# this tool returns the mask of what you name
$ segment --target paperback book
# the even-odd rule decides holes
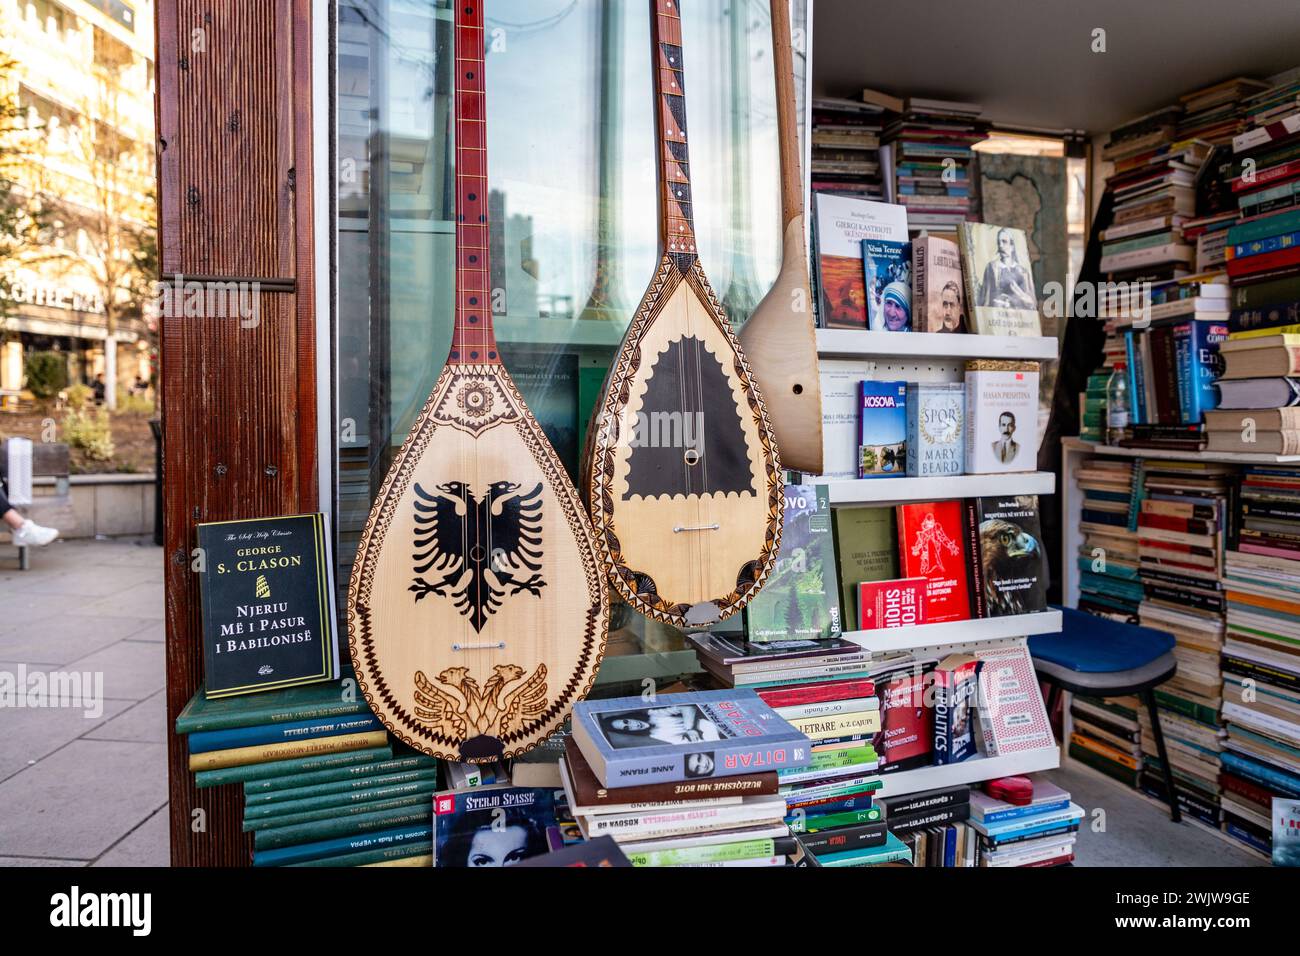
[[[749,640],[757,642],[819,639],[830,637],[840,632],[842,624],[840,613],[828,488],[824,485],[787,485],[785,491],[785,507],[781,542],[776,564],[764,588],[748,605],[745,612],[746,630]]]
[[[815,197],[816,217],[817,267],[819,289],[820,323],[823,327],[864,330],[868,328],[868,300],[864,275],[862,244],[865,239],[902,244],[908,241],[906,208],[899,206],[818,192]]]
[[[972,474],[1033,471],[1036,467],[1039,438],[1038,414],[1039,370],[1037,363],[994,360],[970,360],[965,366],[966,410],[966,442],[965,469]]]
[[[913,240],[912,248],[914,297],[912,313],[914,330],[922,332],[960,332],[966,329],[966,302],[963,286],[960,251],[956,243],[939,236],[926,235]]]
[[[927,477],[963,474],[965,465],[965,386],[961,383],[908,383],[906,397],[907,430],[905,439],[906,457],[906,472],[909,477]]]
[[[989,335],[1041,336],[1041,326],[1026,234],[1024,230],[981,223],[960,223],[958,235],[970,306],[972,332]]]
[[[911,243],[868,238],[862,241],[862,252],[868,315],[868,328],[872,331],[907,332],[912,330]]]
[[[899,556],[902,575],[910,578],[921,577],[927,580],[925,610],[927,624],[969,619],[970,615],[969,585],[962,531],[962,508],[960,500],[928,503],[900,505],[897,510]]]
[[[907,399],[908,387],[905,381],[862,381],[859,386],[859,478],[896,477],[904,475],[906,470]]]

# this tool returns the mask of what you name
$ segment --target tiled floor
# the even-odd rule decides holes
[[[169,856],[166,805],[166,738],[162,550],[150,544],[115,541],[60,542],[32,554],[32,570],[17,571],[16,551],[0,544],[0,672],[16,675],[21,664],[28,674],[60,672],[102,675],[102,713],[87,715],[83,707],[0,709],[0,866],[167,865]]]

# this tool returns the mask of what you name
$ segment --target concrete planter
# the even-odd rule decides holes
[[[52,511],[42,507],[42,499],[55,495],[56,478],[34,478],[34,504],[27,510],[36,521],[58,527],[64,539],[105,537],[151,536],[154,525],[156,475],[151,474],[105,474],[73,475],[69,477],[69,507],[60,507]]]

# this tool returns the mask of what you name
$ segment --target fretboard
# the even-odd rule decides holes
[[[690,269],[697,256],[689,167],[681,24],[678,6],[680,0],[651,0],[652,16],[652,38],[655,60],[656,123],[660,149],[661,174],[659,178],[660,200],[660,228],[664,249],[676,262],[683,273]]]
[[[486,116],[483,0],[458,0],[455,9],[455,41],[456,63],[455,97],[456,281],[455,327],[448,362],[466,364],[496,363],[500,361],[493,330],[490,280]]]

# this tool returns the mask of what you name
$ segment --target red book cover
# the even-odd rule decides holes
[[[903,627],[926,623],[925,602],[927,579],[919,577],[880,581],[862,582],[858,584],[858,621],[860,630]]]
[[[1230,277],[1234,278],[1240,275],[1248,275],[1300,264],[1300,247],[1293,247],[1263,254],[1239,259],[1232,259],[1227,262],[1227,270]]]
[[[901,505],[897,507],[897,523],[899,538],[899,566],[904,578],[923,577],[927,579],[925,610],[927,624],[970,619],[970,606],[967,567],[968,558],[963,543],[962,506],[960,500],[933,503]]]
[[[758,690],[758,696],[769,706],[774,708],[839,700],[851,700],[875,696],[877,690],[873,680],[853,679],[805,684],[792,687],[780,687]]]
[[[932,674],[905,669],[880,682],[881,714],[881,729],[871,740],[879,760],[879,771],[883,773],[930,765],[933,741],[934,710],[927,691],[932,679]]]

